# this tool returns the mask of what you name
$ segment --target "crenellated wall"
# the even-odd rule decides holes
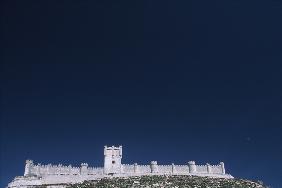
[[[162,174],[212,174],[225,174],[225,171],[223,163],[221,163],[218,165],[212,165],[208,164],[204,165],[197,165],[193,162],[191,166],[191,163],[190,163],[186,165],[177,165],[173,164],[169,165],[158,165],[156,161],[152,161],[150,165],[139,165],[135,163],[134,165],[124,164],[122,166],[122,173],[127,174],[135,173],[138,174],[155,174],[153,173]]]
[[[88,175],[103,175],[104,173],[104,168],[100,167],[88,167]]]
[[[189,173],[189,166],[187,165],[175,165],[175,173],[173,174],[182,174],[183,172],[188,173]]]
[[[60,164],[58,165],[52,165],[50,164],[46,165],[42,165],[40,164],[34,165],[33,162],[29,160],[28,162],[27,160],[27,166],[29,167],[26,167],[25,175],[34,175],[38,176],[47,175],[76,175],[80,174],[80,168],[78,167],[72,167],[71,165],[67,166],[64,166]]]
[[[32,161],[28,160],[26,166],[27,166],[25,169],[25,176],[39,176],[58,175],[103,175],[104,173],[104,168],[100,167],[88,167],[88,165],[87,163],[83,163],[82,162],[81,167],[74,167],[70,165],[66,166],[61,165],[63,164],[55,165],[47,164],[49,165],[43,165],[39,164],[35,165]]]
[[[197,165],[194,163],[189,163],[186,165],[177,165],[173,164],[169,165],[158,165],[156,161],[152,161],[149,165],[138,165],[137,163],[133,164],[121,164],[121,174],[155,174],[153,173],[162,174],[190,174],[188,173],[195,174],[225,174],[224,164],[220,163],[219,165],[212,165],[208,164],[204,165]],[[70,165],[68,166],[64,166],[60,164],[58,165],[50,165],[52,164],[45,165],[37,164],[36,166],[33,162],[29,160],[26,164],[25,175],[45,176],[50,175],[101,175],[105,174],[103,167],[89,167],[87,163],[82,163],[80,167],[74,167]]]
[[[151,171],[150,165],[139,165],[139,168],[140,174],[149,174]]]
[[[121,168],[122,168],[121,171],[121,173],[135,173],[134,169],[134,165],[127,164],[123,164]]]
[[[158,165],[158,167],[159,173],[164,174],[172,174],[172,165]]]
[[[202,165],[196,165],[195,161],[190,161],[186,164],[182,165],[176,165],[172,163],[171,165],[159,165],[156,161],[152,161],[147,165],[140,165],[136,163],[132,164],[121,164],[122,154],[122,146],[117,147],[113,146],[109,147],[105,146],[104,149],[104,167],[89,167],[87,163],[82,163],[80,167],[74,167],[70,165],[66,166],[61,164],[57,165],[53,165],[49,164],[48,165],[34,164],[32,160],[27,160],[26,162],[24,176],[18,177],[11,182],[8,187],[11,188],[17,188],[19,187],[24,188],[24,186],[46,184],[74,183],[81,182],[87,180],[91,180],[100,179],[106,177],[126,177],[130,176],[153,175],[188,175],[205,176],[227,178],[234,178],[230,175],[225,173],[225,167],[223,161],[217,165],[212,165],[208,164]],[[22,185],[23,187],[19,186]]]

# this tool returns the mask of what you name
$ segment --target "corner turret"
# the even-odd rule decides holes
[[[24,175],[25,176],[27,176],[31,175],[31,169],[33,165],[33,161],[31,160],[26,160],[25,168]]]

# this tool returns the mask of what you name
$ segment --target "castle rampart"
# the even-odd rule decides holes
[[[189,175],[206,176],[228,178],[234,178],[230,175],[225,173],[225,167],[223,162],[221,162],[217,165],[212,165],[208,164],[202,165],[196,165],[195,161],[190,161],[186,164],[182,165],[178,165],[173,163],[169,165],[159,165],[157,161],[152,161],[147,165],[140,165],[136,163],[132,164],[121,164],[122,154],[122,146],[116,147],[115,146],[109,147],[105,146],[104,151],[104,167],[89,167],[88,163],[83,163],[78,167],[74,167],[70,165],[66,166],[61,164],[57,165],[53,165],[49,164],[48,165],[34,164],[32,160],[27,160],[26,162],[24,176],[18,177],[13,180],[8,186],[10,188],[15,187],[19,187],[23,188],[28,187],[28,185],[52,184],[69,183],[74,183],[81,182],[85,180],[92,180],[99,179],[105,177],[125,177],[129,176],[152,175]]]

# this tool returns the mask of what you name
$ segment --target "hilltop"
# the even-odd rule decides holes
[[[72,184],[74,185],[68,185],[67,188],[128,188],[126,187],[135,188],[148,188],[152,187],[159,188],[180,188],[184,187],[189,188],[267,188],[267,187],[256,182],[251,181],[247,180],[237,179],[213,178],[209,177],[187,176],[161,176],[155,175],[153,176],[140,176],[123,178],[117,177],[119,178],[105,178],[100,180],[90,181],[86,181],[82,183]]]

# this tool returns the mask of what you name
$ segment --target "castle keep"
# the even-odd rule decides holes
[[[181,165],[172,164],[168,165],[160,165],[155,161],[151,161],[151,163],[147,165],[140,165],[136,163],[132,164],[122,164],[122,146],[117,147],[113,146],[110,147],[104,146],[104,167],[89,167],[87,163],[82,163],[80,167],[57,165],[47,164],[49,165],[34,164],[32,160],[27,160],[25,167],[24,176],[17,176],[8,186],[8,188],[26,188],[33,185],[41,185],[46,184],[51,186],[61,184],[59,187],[67,183],[75,183],[82,182],[86,180],[95,180],[107,177],[126,177],[130,176],[153,175],[187,175],[206,176],[228,178],[233,178],[230,174],[226,174],[224,164],[222,161],[217,165],[212,165],[208,164],[204,165],[198,165],[193,161],[189,161],[187,164]]]

